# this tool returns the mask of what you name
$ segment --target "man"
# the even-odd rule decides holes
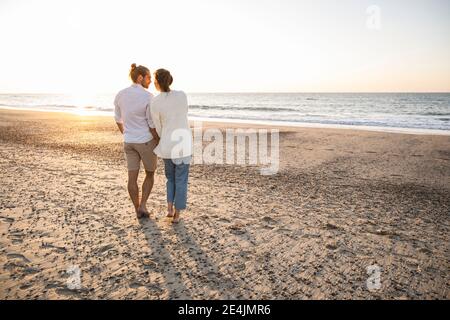
[[[154,183],[154,173],[156,169],[157,161],[157,156],[153,153],[153,149],[158,145],[159,138],[152,120],[150,112],[150,103],[153,95],[147,90],[151,82],[151,77],[149,69],[143,66],[136,66],[136,64],[132,64],[129,76],[133,82],[131,86],[120,91],[117,95],[114,102],[115,108],[115,120],[120,131],[123,135],[124,139],[124,150],[127,162],[128,174],[128,189],[129,195],[134,205],[137,218],[149,217],[149,213],[147,209],[146,204]],[[139,190],[137,182],[141,161],[143,162],[146,174],[142,187],[142,195],[139,201]]]

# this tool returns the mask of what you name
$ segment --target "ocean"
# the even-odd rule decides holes
[[[344,127],[393,128],[427,130],[450,131],[450,93],[187,93],[189,102],[189,118],[194,119],[220,121],[235,121],[272,124],[277,125],[295,125]],[[7,108],[73,112],[78,114],[107,115],[113,116],[113,102],[115,94],[102,94],[86,96],[76,96],[57,94],[0,94],[0,107]]]

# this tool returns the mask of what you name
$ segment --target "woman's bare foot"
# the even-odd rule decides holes
[[[175,211],[175,212],[173,216],[172,223],[178,223],[180,220],[180,211],[176,210]]]
[[[167,217],[168,217],[170,218],[174,216],[173,208],[173,204],[168,204]]]

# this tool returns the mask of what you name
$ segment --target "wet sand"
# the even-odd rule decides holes
[[[0,203],[0,299],[7,299],[303,299],[449,299],[450,136],[415,135],[348,130],[308,128],[280,128],[280,169],[277,175],[262,176],[257,166],[217,165],[191,165],[188,207],[180,224],[174,226],[165,217],[165,181],[162,161],[159,161],[154,188],[149,201],[150,219],[136,220],[126,189],[126,169],[120,135],[111,118],[28,111],[0,110],[1,178]],[[380,268],[380,288],[374,291],[367,289],[367,268],[374,265]],[[67,284],[72,275],[71,266],[79,267],[81,287],[72,289]],[[248,128],[248,125],[205,123],[204,128]]]

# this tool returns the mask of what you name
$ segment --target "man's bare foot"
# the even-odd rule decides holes
[[[144,206],[140,206],[137,211],[138,215],[140,215],[142,217],[150,217],[150,214],[145,205]]]
[[[173,211],[168,211],[167,216],[168,217],[170,218],[174,216],[174,215]]]
[[[143,218],[148,218],[150,217],[150,213],[147,211],[141,210],[143,209],[139,209],[137,210],[136,211],[136,215],[138,219]]]
[[[180,220],[180,212],[176,210],[173,216],[172,223],[178,223]]]

